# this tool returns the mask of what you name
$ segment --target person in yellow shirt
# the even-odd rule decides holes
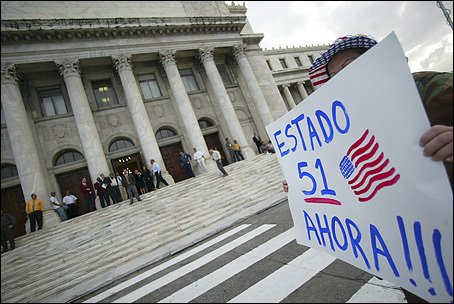
[[[242,154],[240,146],[237,141],[238,140],[234,140],[234,143],[232,145],[233,148],[237,159],[239,160],[237,161],[243,160],[245,159],[243,155]]]
[[[31,196],[32,199],[27,202],[26,205],[26,212],[29,217],[30,223],[30,231],[34,233],[36,226],[36,221],[38,225],[38,230],[42,229],[43,223],[43,215],[42,213],[44,210],[42,201],[39,199],[37,199],[37,195],[34,192]]]

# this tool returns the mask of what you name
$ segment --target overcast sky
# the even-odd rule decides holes
[[[332,1],[322,1],[316,2],[306,1],[234,1],[237,5],[245,3],[247,10],[247,16],[252,28],[255,33],[263,33],[264,37],[260,43],[262,49],[323,44],[330,44],[338,37],[349,34],[356,34],[360,33],[370,35],[380,41],[394,30],[409,61],[410,68],[412,72],[427,70],[452,72],[453,68],[453,32],[441,10],[434,1]],[[443,1],[445,8],[453,11],[453,1]],[[451,21],[453,16],[451,12]]]

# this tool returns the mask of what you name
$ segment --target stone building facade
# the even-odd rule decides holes
[[[252,139],[254,132],[267,139],[265,126],[286,113],[313,91],[307,73],[310,66],[310,56],[317,57],[327,46],[264,51],[258,46],[264,34],[255,34],[246,19],[246,6],[228,5],[221,1],[1,1],[1,53],[2,81],[1,162],[2,166],[1,197],[2,210],[15,216],[17,222],[15,236],[24,234],[29,230],[24,204],[34,192],[44,202],[44,229],[60,222],[49,201],[50,192],[55,190],[60,201],[67,189],[79,198],[79,214],[87,212],[78,189],[83,176],[93,183],[99,175],[149,167],[152,158],[160,165],[165,179],[171,183],[186,179],[178,160],[180,148],[191,155],[194,147],[209,157],[208,148],[216,147],[225,157],[225,165],[231,162],[225,147],[225,139],[237,140],[246,158],[259,154]],[[208,170],[217,170],[215,163],[207,159]],[[279,60],[283,58],[288,61],[286,69]]]

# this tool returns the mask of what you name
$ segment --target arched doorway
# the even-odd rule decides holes
[[[71,194],[75,195],[77,198],[77,212],[76,216],[78,216],[87,213],[86,207],[85,206],[83,193],[80,192],[79,187],[83,178],[86,178],[87,182],[90,182],[93,186],[93,182],[91,180],[89,172],[87,167],[69,172],[61,173],[63,174],[56,175],[56,179],[59,186],[62,198],[66,195],[66,191],[69,190]],[[63,200],[61,198],[60,202]]]
[[[27,221],[27,215],[25,211],[26,201],[25,203],[24,196],[21,185],[6,189],[1,189],[1,208],[4,213],[8,213],[14,217],[17,223],[13,226],[13,230],[14,238],[26,234],[25,225]]]

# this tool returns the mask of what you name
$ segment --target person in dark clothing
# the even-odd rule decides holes
[[[117,200],[114,189],[113,188],[111,185],[112,181],[110,178],[111,177],[107,177],[103,174],[101,174],[102,182],[103,194],[108,206],[110,206],[110,204],[109,195],[112,200],[113,204],[117,204]]]
[[[15,243],[14,238],[13,229],[12,229],[15,224],[15,220],[13,216],[12,216],[8,213],[4,213],[2,208],[1,213],[1,245],[3,249],[2,253],[4,253],[8,251],[8,246],[7,242],[9,241],[11,249],[12,250],[16,249],[15,248]]]
[[[142,174],[144,181],[145,181],[148,192],[156,190],[155,189],[155,188],[152,175],[151,176],[151,172],[144,164]]]
[[[195,177],[194,173],[193,173],[190,161],[192,158],[189,154],[185,153],[181,150],[179,151],[180,155],[180,163],[183,167],[188,177],[188,178],[193,177]]]
[[[259,154],[263,153],[262,152],[260,146],[261,148],[262,141],[260,137],[254,133],[254,135],[253,140],[257,147]]]

